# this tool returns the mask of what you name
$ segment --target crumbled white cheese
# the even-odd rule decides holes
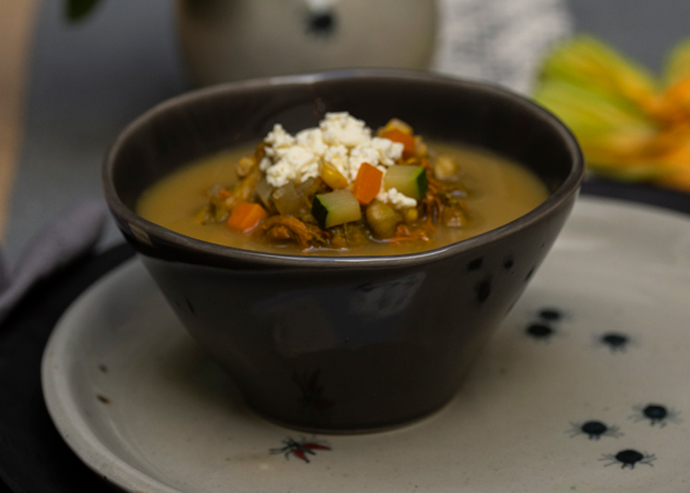
[[[308,129],[298,132],[295,137],[297,143],[302,146],[311,150],[316,155],[322,158],[330,146],[324,143],[321,130],[317,128],[312,129]]]
[[[349,166],[349,175],[345,175],[351,182],[355,179],[362,163],[367,163],[385,172],[385,168],[378,166],[380,156],[378,151],[369,145],[358,145],[350,151]]]
[[[266,179],[273,187],[280,187],[295,179],[296,175],[294,170],[286,161],[282,160],[269,168],[266,173]]]
[[[376,137],[371,140],[370,146],[378,152],[380,163],[387,166],[395,165],[397,160],[399,160],[402,156],[404,148],[403,144],[398,142],[394,142],[388,139]]]
[[[338,113],[326,113],[324,120],[320,121],[320,126],[323,136],[323,141],[329,145],[344,145],[350,148],[368,142],[371,138],[371,130],[365,126],[364,122],[351,116],[346,112],[340,112]]]
[[[273,162],[267,157],[265,157],[260,161],[259,166],[260,171],[265,172],[273,165]]]
[[[377,200],[391,204],[394,208],[399,209],[406,209],[417,206],[417,202],[416,199],[407,196],[399,192],[398,192],[396,188],[391,188],[387,190],[379,192],[376,198]]]
[[[268,183],[274,187],[280,187],[291,181],[299,183],[320,175],[322,162],[331,163],[350,183],[354,181],[362,163],[367,163],[378,168],[385,173],[387,166],[395,165],[402,156],[404,145],[384,138],[371,137],[371,131],[364,122],[353,117],[346,112],[338,113],[327,113],[317,128],[311,128],[300,131],[294,137],[285,131],[281,124],[276,124],[264,139],[266,156],[259,164],[260,171],[265,172]],[[400,208],[416,206],[416,201],[399,193],[394,189],[380,192],[378,199]]]
[[[272,131],[264,138],[266,144],[265,151],[267,156],[272,157],[276,156],[276,151],[279,149],[287,149],[295,143],[294,137],[285,131],[281,124],[275,124]]]
[[[277,187],[284,185],[289,181],[303,182],[310,178],[318,177],[320,172],[319,157],[306,147],[294,145],[285,151],[279,160],[272,166],[266,170],[267,180],[272,186]]]

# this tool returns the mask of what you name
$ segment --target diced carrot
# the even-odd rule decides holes
[[[365,205],[372,201],[379,193],[383,176],[383,172],[377,168],[367,163],[362,163],[359,169],[353,185],[352,193],[361,205]]]
[[[403,132],[399,130],[394,130],[385,131],[382,135],[382,137],[390,140],[396,142],[402,143],[404,147],[403,152],[403,158],[406,159],[410,157],[414,156],[415,150],[415,140],[414,136]]]
[[[262,220],[268,216],[268,214],[262,206],[256,203],[246,202],[239,202],[233,209],[226,223],[228,228],[243,232],[248,232],[254,229],[259,223]]]

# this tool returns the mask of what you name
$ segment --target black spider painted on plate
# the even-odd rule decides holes
[[[580,435],[586,435],[591,440],[598,440],[603,436],[617,438],[623,435],[618,426],[609,426],[600,421],[591,420],[583,423],[571,423],[571,428],[569,431],[571,438]]]
[[[642,453],[632,449],[628,449],[620,451],[616,454],[605,454],[598,460],[603,461],[608,461],[608,463],[603,465],[606,467],[616,464],[621,464],[621,468],[624,469],[628,467],[633,470],[636,464],[643,464],[653,466],[652,462],[656,460],[656,456],[653,454]]]
[[[627,348],[631,341],[629,336],[621,333],[611,332],[602,335],[598,338],[599,342],[609,348],[611,352],[625,352]]]
[[[536,339],[548,339],[556,331],[548,325],[539,323],[535,323],[529,325],[525,330],[526,334]]]
[[[635,422],[638,422],[649,420],[651,426],[658,424],[661,429],[669,423],[678,423],[682,421],[678,416],[678,412],[660,404],[649,403],[651,404],[634,406],[633,409],[636,413],[628,417]]]
[[[539,317],[546,321],[554,322],[562,319],[563,315],[559,310],[552,308],[545,308],[539,311]]]
[[[563,313],[560,310],[550,307],[540,309],[537,313],[538,320],[535,321],[526,327],[525,334],[537,340],[549,340],[557,331],[556,326],[564,317]]]

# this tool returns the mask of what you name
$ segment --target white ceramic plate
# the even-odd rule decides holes
[[[464,493],[511,492],[688,492],[690,483],[690,219],[679,214],[611,201],[584,199],[579,202],[561,237],[524,295],[480,357],[454,400],[437,414],[414,425],[393,431],[359,436],[307,436],[264,421],[245,408],[224,373],[204,355],[178,323],[139,262],[129,262],[90,288],[65,314],[51,337],[42,364],[44,392],[51,416],[64,439],[86,464],[125,490],[152,492],[373,492],[460,491]]]

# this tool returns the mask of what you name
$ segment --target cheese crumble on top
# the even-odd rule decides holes
[[[265,172],[268,183],[274,187],[280,187],[292,181],[297,184],[319,176],[323,162],[330,163],[352,184],[361,165],[367,163],[379,169],[385,174],[387,167],[395,164],[402,157],[404,145],[385,138],[371,137],[371,131],[362,120],[356,119],[346,112],[326,113],[318,127],[305,129],[292,136],[279,124],[275,124],[272,130],[265,138],[265,156],[260,163],[260,171]],[[386,191],[382,189],[376,199],[389,203],[397,208],[415,207],[417,203],[415,199],[403,195],[393,188]]]

